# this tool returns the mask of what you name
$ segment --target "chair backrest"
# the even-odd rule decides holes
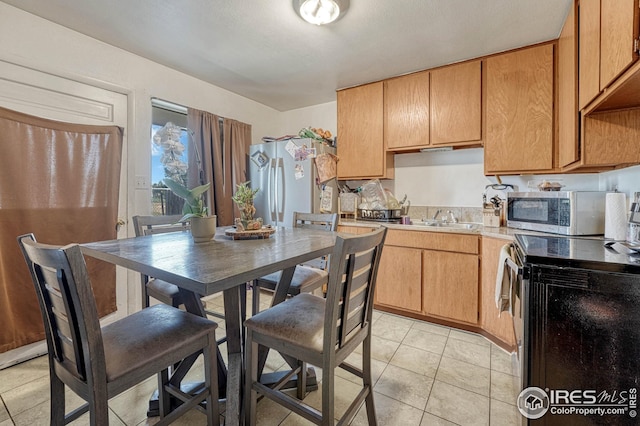
[[[319,214],[309,213],[293,212],[293,227],[324,230],[329,231],[336,231],[338,224],[338,213],[333,213]],[[323,256],[323,257],[311,260],[303,263],[305,265],[310,266],[324,270],[328,268],[328,256]]]
[[[384,226],[374,232],[357,235],[342,234],[337,237],[335,247],[331,255],[332,261],[329,271],[328,287],[326,299],[325,324],[335,324],[325,328],[324,336],[325,352],[344,347],[352,338],[361,341],[369,331],[373,306],[373,299],[379,262],[387,230]]]
[[[137,215],[132,217],[136,236],[140,236],[163,233],[181,231],[185,231],[189,229],[190,222],[182,223],[178,221],[183,217],[180,215],[148,216]]]
[[[68,245],[63,247],[41,244],[37,243],[33,234],[18,236],[18,241],[30,271],[42,313],[51,366],[56,364],[76,379],[90,384],[97,374],[106,374],[104,370],[104,351],[97,309],[83,254],[77,244]]]

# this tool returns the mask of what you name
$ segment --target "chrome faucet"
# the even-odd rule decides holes
[[[456,218],[454,214],[451,210],[447,210],[446,215],[442,215],[440,218],[440,214],[443,212],[442,209],[438,209],[435,214],[432,220],[441,221],[445,223],[458,223],[458,219]]]

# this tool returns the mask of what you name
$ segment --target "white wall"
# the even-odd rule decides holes
[[[276,110],[130,53],[93,39],[0,2],[0,59],[9,62],[98,86],[128,95],[129,103],[127,137],[129,145],[127,149],[130,195],[128,216],[148,213],[150,193],[146,190],[134,190],[131,186],[135,176],[146,176],[149,183],[151,163],[150,154],[151,98],[155,97],[182,105],[204,110],[251,124],[254,143],[258,142],[263,135],[276,134],[280,131],[280,113]]]
[[[54,24],[0,2],[0,59],[67,77],[124,93],[129,94],[129,180],[138,175],[150,176],[150,144],[151,97],[156,97],[183,105],[205,110],[252,124],[254,143],[259,143],[262,136],[278,136],[297,133],[301,128],[309,126],[329,129],[335,136],[337,129],[337,104],[332,102],[280,113],[273,109],[230,92]],[[454,151],[395,155],[396,179],[382,183],[400,197],[407,194],[413,205],[434,205],[480,207],[485,186],[496,182],[494,178],[485,177],[483,171],[483,152],[480,148]],[[567,189],[585,190],[618,188],[629,196],[635,191],[640,191],[640,166],[605,173],[546,176],[504,176],[502,182],[516,185],[526,191],[528,180],[561,179]],[[148,192],[132,190],[130,215],[144,212],[148,207]],[[360,182],[349,182],[350,186],[356,187]]]
[[[335,136],[337,132],[337,102],[326,103],[304,108],[287,111],[282,113],[281,120],[281,127],[279,135],[269,135],[272,136],[281,136],[289,134],[297,134],[300,129],[307,127],[321,128],[325,130],[329,130]]]

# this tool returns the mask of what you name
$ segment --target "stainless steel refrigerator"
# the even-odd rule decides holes
[[[309,213],[337,212],[337,204],[338,192],[336,180],[332,179],[324,184],[317,184],[317,172],[313,157],[323,153],[334,154],[336,149],[311,139],[291,139],[254,145],[250,146],[249,177],[251,188],[259,190],[254,199],[254,205],[256,209],[255,217],[262,217],[265,225],[292,227],[293,211]]]

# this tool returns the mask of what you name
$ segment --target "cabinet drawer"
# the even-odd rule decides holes
[[[408,231],[402,230],[389,229],[385,241],[385,245],[395,245],[405,247],[417,248],[473,254],[479,254],[479,237],[476,235],[467,235],[445,232]]]
[[[375,230],[379,228],[366,227],[358,226],[340,225],[337,227],[337,231],[339,232],[355,234],[362,234],[374,231]]]

